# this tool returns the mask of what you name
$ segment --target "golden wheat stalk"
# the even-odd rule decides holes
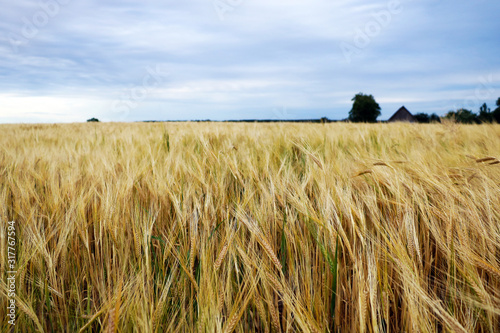
[[[226,241],[226,242],[216,259],[214,266],[214,270],[217,271],[220,267],[228,251],[230,243],[228,242],[230,241]]]
[[[498,152],[500,148],[499,125],[458,125],[445,122],[433,125],[407,124],[270,124],[188,123],[136,124],[1,125],[0,146],[0,224],[1,256],[7,259],[7,221],[16,220],[15,230],[17,331],[50,331],[68,329],[68,323],[80,322],[79,331],[121,331],[133,325],[136,331],[197,332],[251,331],[345,332],[427,332],[439,329],[457,332],[493,332],[500,319],[500,263],[496,260],[500,233],[496,223],[500,214]],[[240,232],[225,223],[235,219],[249,228]],[[0,294],[9,302],[7,281],[0,283]],[[128,276],[125,288],[112,285]],[[336,256],[337,270],[327,268]],[[0,308],[0,316],[6,319],[7,307]],[[338,250],[333,245],[338,234],[340,240]],[[5,259],[1,264],[5,271],[9,264]],[[331,286],[336,277],[336,294]]]
[[[267,316],[265,311],[264,304],[262,300],[261,296],[257,295],[255,301],[255,303],[259,317],[265,329],[265,332],[269,332],[267,320]]]
[[[497,159],[494,157],[484,157],[486,158],[481,158],[476,160],[477,163],[487,162],[489,161],[493,161]]]
[[[197,238],[198,220],[198,212],[196,209],[193,215],[193,216],[190,221],[190,242],[191,246],[190,251],[190,271],[193,272],[196,254],[196,242]]]
[[[264,237],[263,234],[259,239],[259,240],[265,251],[268,255],[271,260],[279,271],[281,272],[282,270],[282,266],[278,258],[274,252],[271,246]]]
[[[267,277],[271,282],[274,287],[275,290],[277,291],[281,294],[283,294],[284,291],[282,286],[280,282],[271,274],[273,273],[268,272],[266,275]]]
[[[372,170],[368,169],[363,171],[357,173],[357,174],[353,176],[353,178],[356,177],[361,176],[367,174],[372,174],[373,172]]]
[[[268,301],[268,306],[270,313],[270,315],[272,320],[272,324],[273,326],[278,332],[281,331],[281,327],[277,309],[275,307],[273,303],[274,302]]]
[[[225,291],[222,285],[221,287],[218,296],[217,311],[220,315],[222,313],[224,306]]]

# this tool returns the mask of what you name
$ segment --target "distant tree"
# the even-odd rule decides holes
[[[445,115],[444,118],[448,119],[455,118],[456,114],[456,112],[452,110],[448,111]]]
[[[449,119],[453,119],[457,122],[467,124],[477,123],[478,122],[477,115],[471,111],[463,108],[462,108],[455,111],[451,111],[447,113],[445,117]]]
[[[360,93],[354,96],[352,100],[353,104],[352,108],[349,113],[349,120],[353,122],[376,122],[377,117],[382,113],[380,112],[381,108],[372,95],[367,95]]]
[[[414,116],[419,123],[428,123],[430,122],[430,118],[428,114],[424,113],[418,113],[414,115]]]
[[[480,122],[486,122],[491,123],[493,120],[493,115],[490,109],[491,108],[488,108],[486,103],[484,103],[480,108],[478,118]]]
[[[100,121],[96,118],[91,118],[86,121],[88,122],[98,122]]]
[[[498,123],[500,123],[500,98],[498,98],[496,102],[497,107],[492,113],[492,118]]]
[[[478,123],[477,116],[475,113],[469,110],[465,109],[462,108],[462,109],[457,110],[457,118],[459,122],[467,124]]]
[[[430,115],[429,115],[425,113],[418,113],[413,116],[417,119],[417,121],[420,123],[428,123],[441,122],[441,118],[435,113],[433,113]]]
[[[435,122],[439,122],[439,123],[441,122],[441,118],[438,115],[434,113],[432,113],[429,118],[429,119],[431,123]]]

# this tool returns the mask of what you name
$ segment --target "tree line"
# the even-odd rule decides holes
[[[458,122],[471,124],[490,123],[495,122],[500,123],[500,98],[498,98],[496,102],[497,108],[493,111],[488,107],[486,103],[481,106],[478,113],[474,113],[473,111],[463,108],[459,109],[455,111],[449,111],[444,118],[453,119]]]
[[[443,118],[453,120],[460,123],[472,124],[489,123],[495,122],[500,123],[500,97],[496,102],[496,109],[492,111],[485,102],[479,109],[478,113],[462,108],[455,111],[449,111]],[[348,120],[354,122],[376,122],[378,117],[381,115],[381,109],[373,96],[360,93],[354,96],[352,100],[353,104],[352,108],[349,112]],[[420,123],[440,122],[441,118],[436,114],[418,113],[412,116]]]

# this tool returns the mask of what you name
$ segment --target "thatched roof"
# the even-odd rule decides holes
[[[417,122],[416,118],[404,107],[406,106],[402,106],[394,115],[389,118],[388,122],[406,121],[407,122]]]

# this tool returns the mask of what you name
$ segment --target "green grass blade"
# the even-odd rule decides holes
[[[333,273],[332,292],[331,305],[330,310],[331,308],[332,326],[332,331],[336,330],[335,329],[335,310],[337,294],[337,290],[338,270],[338,249],[339,237],[337,233],[337,235],[335,253],[335,255],[333,263]]]

